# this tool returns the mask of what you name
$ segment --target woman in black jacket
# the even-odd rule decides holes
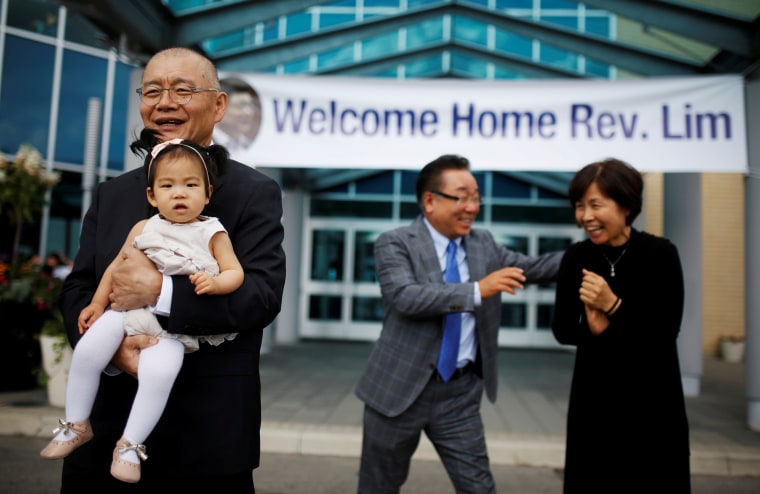
[[[577,347],[568,412],[564,493],[641,493],[668,486],[668,493],[690,493],[689,435],[676,343],[683,311],[684,291],[682,269],[676,247],[666,239],[635,230],[631,225],[641,210],[643,183],[641,176],[633,167],[617,159],[608,159],[586,166],[576,174],[569,186],[569,196],[578,223],[586,232],[588,239],[569,247],[562,261],[557,286],[553,332],[559,342]]]

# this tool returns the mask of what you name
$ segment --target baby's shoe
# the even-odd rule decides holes
[[[91,439],[94,436],[88,419],[80,423],[75,423],[67,422],[59,418],[59,426],[52,431],[57,437],[62,433],[65,435],[73,435],[72,439],[60,440],[54,438],[40,453],[41,457],[47,459],[60,459],[66,457],[73,451]]]
[[[136,453],[139,460],[143,461],[147,460],[146,447],[142,444],[133,444],[122,436],[117,443],[113,453],[113,459],[111,469],[112,476],[121,481],[131,483],[135,483],[139,481],[141,476],[141,467],[140,462],[136,463],[122,459],[120,455],[132,449]]]

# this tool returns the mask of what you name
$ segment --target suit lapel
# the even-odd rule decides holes
[[[467,257],[467,263],[470,275],[470,281],[478,280],[482,279],[485,275],[484,249],[483,248],[482,242],[478,241],[478,236],[472,233],[463,239],[463,244]]]
[[[432,237],[421,216],[412,224],[410,242],[418,246],[415,250],[418,254],[417,260],[420,264],[427,275],[427,278],[432,281],[443,281],[443,275]]]

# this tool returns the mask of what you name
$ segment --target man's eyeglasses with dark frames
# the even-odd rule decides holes
[[[167,91],[170,99],[175,103],[180,104],[188,104],[191,100],[194,93],[206,91],[220,91],[216,88],[208,88],[189,86],[178,86],[167,88],[163,88],[156,86],[148,86],[136,89],[136,93],[140,96],[141,101],[145,104],[151,106],[157,105],[161,99],[164,91]]]
[[[452,201],[455,201],[457,206],[463,206],[466,204],[476,205],[480,206],[482,203],[482,198],[479,194],[475,194],[470,196],[456,196],[448,194],[435,190],[431,190],[430,192],[441,197],[448,199]]]

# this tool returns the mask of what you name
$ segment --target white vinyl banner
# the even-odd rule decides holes
[[[215,136],[215,142],[229,146],[233,157],[252,166],[342,168],[418,169],[442,154],[457,154],[467,157],[475,170],[576,171],[588,163],[609,157],[625,160],[641,171],[686,172],[746,172],[748,168],[743,80],[740,75],[618,80],[407,80],[329,76],[289,76],[243,73],[224,73],[219,75],[229,96],[228,111]],[[241,88],[227,88],[234,81],[248,85],[248,96],[241,96]],[[243,106],[258,98],[261,107],[245,110]]]

